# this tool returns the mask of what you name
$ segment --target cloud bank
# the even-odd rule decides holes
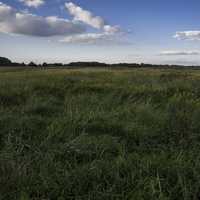
[[[36,8],[44,4],[45,3],[44,0],[18,0],[21,2],[25,4],[26,6],[31,7],[35,7]]]
[[[7,5],[0,2],[0,32],[5,33],[23,34],[24,35],[35,36],[46,37],[62,35],[68,35],[79,34],[85,32],[85,27],[79,23],[78,23],[54,16],[44,17],[39,16],[28,13],[19,12],[13,8]]]
[[[66,37],[60,40],[60,42],[66,43],[77,44],[108,44],[120,44],[120,40],[117,39],[116,36],[113,35],[108,33],[87,33],[83,34],[80,34]]]
[[[73,16],[72,20],[63,19],[56,16],[52,16],[44,17],[21,11],[18,11],[10,6],[0,2],[0,32],[5,33],[14,34],[18,34],[30,36],[45,37],[60,36],[64,37],[58,41],[66,43],[85,44],[109,44],[113,43],[117,44],[121,44],[123,43],[122,39],[124,34],[121,30],[119,26],[112,26],[106,23],[102,17],[96,15],[91,12],[80,7],[71,2],[65,4],[67,11]],[[19,0],[29,6],[37,7],[43,4],[45,0]],[[89,26],[97,30],[97,31],[88,33],[86,28]]]
[[[181,40],[200,40],[200,31],[185,31],[181,32],[176,32],[176,35],[175,33],[174,38]]]
[[[196,55],[200,55],[200,51],[176,51],[170,50],[172,51],[164,51],[160,53],[160,55],[165,56],[185,56]]]

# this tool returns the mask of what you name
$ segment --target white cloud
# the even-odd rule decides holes
[[[104,31],[110,33],[116,33],[120,32],[120,30],[119,26],[113,26],[106,24],[105,20],[101,17],[100,16],[96,16],[91,12],[82,8],[71,2],[67,3],[66,2],[65,6],[69,12],[74,18],[74,20],[80,21],[94,28],[103,30]]]
[[[44,4],[45,3],[44,0],[20,0],[18,1],[22,2],[29,7],[35,7],[36,8]]]
[[[28,12],[19,12],[15,9],[7,5],[0,2],[0,32],[7,33],[21,34],[24,35],[45,37],[58,36],[63,36],[63,38],[59,41],[64,43],[79,44],[131,44],[123,40],[124,33],[121,31],[119,26],[112,26],[106,23],[101,17],[97,17],[92,13],[81,8],[72,3],[66,3],[66,7],[67,7],[69,11],[74,17],[72,21],[61,18],[54,16],[44,17],[31,14]],[[86,25],[89,25],[98,30],[100,32],[90,33],[86,33]]]
[[[103,28],[105,23],[103,19],[99,16],[95,16],[89,11],[85,10],[71,2],[67,3],[65,5],[71,15],[74,16],[74,20],[77,20],[85,23],[95,28],[99,29]]]
[[[112,26],[106,23],[104,19],[102,17],[98,16],[97,16],[91,12],[82,8],[71,2],[65,4],[65,6],[70,14],[72,15],[75,21],[79,21],[96,29],[102,32],[98,33],[88,33],[82,34],[66,37],[63,39],[59,41],[67,43],[86,44],[98,44],[123,43],[123,42],[119,40],[119,36],[120,36],[122,32],[119,26]]]
[[[57,16],[43,17],[39,16],[28,13],[19,12],[13,8],[5,4],[1,3],[0,4],[0,32],[7,33],[11,33],[27,35],[36,36],[47,37],[59,35],[68,35],[79,34],[85,32],[85,28],[84,26],[79,24],[79,23],[74,22],[61,18],[55,17]]]
[[[79,44],[96,45],[131,45],[131,43],[126,40],[122,36],[122,35],[115,34],[104,32],[100,33],[86,33],[80,34],[64,37],[64,38],[60,40],[60,42],[72,44]]]
[[[176,35],[175,33],[174,38],[181,40],[200,40],[200,31],[185,31],[181,32],[176,32]]]
[[[167,56],[183,56],[196,55],[200,55],[200,51],[175,51],[172,50],[168,51],[164,51],[160,53],[160,55]]]
[[[1,1],[0,4],[0,22],[7,20],[9,20],[13,18],[15,14],[15,12],[11,7],[7,5],[2,3]]]
[[[59,41],[61,42],[70,43],[83,44],[87,43],[88,44],[96,44],[100,42],[111,41],[113,40],[112,36],[110,34],[104,33],[84,33],[86,34],[82,34],[71,36],[66,37],[63,39]]]
[[[111,34],[120,33],[121,31],[120,27],[118,26],[117,26],[103,25],[105,26],[103,28],[105,32]]]

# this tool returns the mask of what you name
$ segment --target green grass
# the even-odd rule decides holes
[[[70,70],[65,69],[33,70],[2,68],[0,72],[0,200],[109,200],[195,200],[200,198],[200,71],[190,70],[133,69],[129,70],[98,69]]]

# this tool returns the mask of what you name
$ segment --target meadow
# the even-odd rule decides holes
[[[200,198],[200,70],[153,69],[46,69],[0,68],[0,200],[149,200],[196,200]]]

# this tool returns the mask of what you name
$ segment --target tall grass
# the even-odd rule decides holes
[[[66,200],[70,199],[77,200],[118,200],[122,199],[133,200],[174,200],[191,200],[200,198],[200,72],[196,71],[136,69],[130,70],[63,70],[10,70],[2,69],[0,73],[0,199],[11,200]]]

